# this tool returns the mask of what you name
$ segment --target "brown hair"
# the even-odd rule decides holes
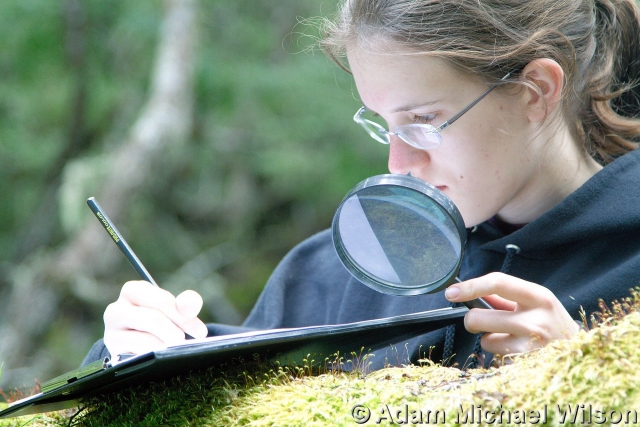
[[[549,58],[555,60],[565,71],[562,111],[575,139],[584,142],[585,151],[603,164],[636,148],[640,132],[640,88],[640,14],[633,0],[344,0],[334,21],[326,20],[323,27],[324,36],[320,43],[326,54],[344,68],[349,69],[344,61],[346,46],[355,43],[359,48],[383,53],[390,45],[379,41],[391,41],[396,49],[399,44],[405,54],[425,54],[440,57],[460,71],[478,76],[492,83],[497,83],[508,72],[522,69],[535,58]],[[517,75],[509,81],[517,82]]]

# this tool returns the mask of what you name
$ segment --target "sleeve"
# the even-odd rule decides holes
[[[309,238],[290,251],[273,272],[257,302],[245,322],[244,326],[260,329],[267,329],[310,326],[325,324],[333,324],[340,321],[338,312],[341,306],[349,303],[350,298],[345,298],[348,291],[348,283],[354,281],[339,261],[332,243],[331,230],[326,230]],[[365,287],[358,284],[359,289]],[[359,292],[352,293],[354,297]],[[370,291],[364,288],[364,292]]]
[[[106,357],[111,357],[111,356],[102,339],[101,339],[94,343],[94,344],[91,348],[88,353],[85,357],[80,366],[84,366],[98,360],[102,360]]]

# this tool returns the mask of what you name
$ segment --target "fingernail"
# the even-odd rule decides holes
[[[460,291],[458,287],[454,286],[450,286],[452,287],[447,288],[445,292],[445,297],[449,300],[455,299],[460,295]]]

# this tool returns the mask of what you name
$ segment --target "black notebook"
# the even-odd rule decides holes
[[[316,361],[333,358],[336,353],[349,357],[352,353],[359,354],[398,344],[405,340],[456,323],[461,323],[468,309],[464,307],[442,309],[345,324],[258,331],[188,341],[184,344],[157,351],[134,356],[117,363],[107,360],[96,362],[55,378],[42,384],[42,392],[14,403],[0,412],[0,419],[76,407],[81,399],[119,391],[127,387],[205,368],[237,358],[251,358],[255,355],[266,361],[278,361],[282,364],[302,366],[309,355]]]

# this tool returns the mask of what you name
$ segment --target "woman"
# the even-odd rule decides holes
[[[335,256],[328,231],[316,235],[292,251],[274,273],[244,326],[255,328],[273,328],[349,322],[439,308],[483,296],[496,310],[471,310],[465,317],[465,329],[445,340],[445,331],[434,331],[376,355],[374,367],[415,360],[429,352],[432,359],[468,363],[468,356],[478,350],[475,333],[485,332],[479,342],[486,355],[523,352],[577,333],[581,306],[587,314],[597,309],[598,297],[608,301],[629,295],[629,289],[640,283],[640,185],[640,151],[635,151],[640,124],[634,87],[640,74],[640,18],[633,0],[514,0],[510,1],[420,0],[346,0],[335,20],[327,23],[322,45],[330,57],[352,73],[364,107],[354,117],[376,141],[389,144],[389,170],[393,173],[413,175],[440,188],[456,203],[470,232],[459,277],[466,281],[450,286],[445,293],[415,297],[393,297],[376,293],[349,276]],[[119,300],[105,311],[105,341],[111,353],[140,352],[183,340],[185,332],[201,337],[208,331],[196,316],[202,301],[193,292],[174,297],[145,283],[126,283]],[[377,115],[386,122],[388,132],[371,124]],[[98,343],[89,359],[107,351]],[[207,333],[221,332],[212,325]]]

